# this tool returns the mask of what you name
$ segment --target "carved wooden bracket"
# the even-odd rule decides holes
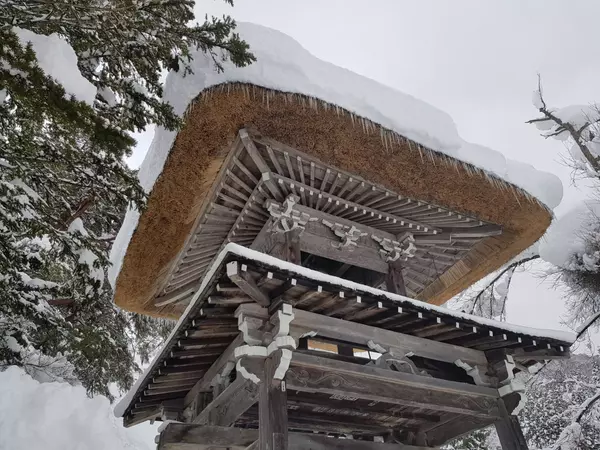
[[[279,310],[266,322],[266,308],[259,308],[254,315],[251,311],[242,311],[238,317],[238,328],[242,332],[245,344],[236,348],[234,352],[235,365],[238,375],[257,384],[264,380],[264,362],[268,357],[276,361],[276,365],[271,382],[279,382],[283,380],[291,362],[292,352],[297,346],[295,339],[289,335],[290,329],[290,324],[294,318],[293,308],[288,304],[283,304]]]
[[[367,346],[372,350],[382,354],[375,362],[375,366],[400,372],[423,376],[430,376],[426,371],[419,369],[409,357],[413,355],[412,353],[405,353],[392,348],[387,349],[373,341],[369,341]]]
[[[380,252],[387,262],[393,262],[399,260],[405,261],[409,258],[414,257],[417,249],[414,237],[412,234],[408,234],[402,241],[397,241],[386,238],[381,238],[375,235],[371,235],[372,239],[379,243],[381,247]]]
[[[322,224],[330,228],[339,239],[340,237],[341,244],[333,244],[335,248],[345,248],[352,249],[352,247],[357,245],[356,240],[357,242],[360,237],[368,235],[364,233],[359,229],[353,225],[352,226],[342,225],[344,224],[330,222],[322,218]]]
[[[277,233],[286,233],[295,229],[304,230],[306,224],[311,218],[309,214],[295,210],[294,207],[300,200],[300,198],[293,194],[289,194],[283,203],[279,203],[270,199],[265,202],[265,207],[272,217],[275,219],[271,230]]]

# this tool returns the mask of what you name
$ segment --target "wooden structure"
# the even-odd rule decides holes
[[[271,211],[269,240],[256,233],[252,242],[286,256],[289,262],[236,244],[228,244],[210,264],[185,313],[148,371],[119,405],[126,427],[148,420],[175,420],[160,433],[158,449],[338,449],[395,450],[437,447],[460,434],[494,423],[505,450],[527,448],[515,414],[519,410],[523,388],[514,376],[542,360],[569,357],[570,335],[515,327],[429,305],[401,295],[306,268],[291,261],[303,261],[303,237],[311,222],[290,198],[290,191],[282,203],[266,202],[265,209]],[[374,271],[386,275],[389,291],[401,291],[406,283],[394,268],[415,249],[394,241],[385,253],[390,272]],[[369,254],[351,239],[360,233],[331,233],[340,252],[355,253],[362,262]],[[429,228],[419,236],[439,236],[443,233]]]
[[[159,450],[206,449],[341,449],[390,450],[434,448],[466,432],[495,423],[504,450],[527,448],[515,415],[522,405],[522,387],[514,376],[543,360],[568,357],[571,335],[515,327],[441,308],[418,300],[443,301],[486,274],[537,239],[549,220],[548,210],[503,181],[448,163],[460,176],[453,182],[467,190],[475,186],[497,202],[493,208],[443,188],[421,183],[420,191],[427,201],[406,194],[412,187],[390,176],[385,183],[377,182],[376,166],[358,166],[347,158],[317,158],[317,150],[303,151],[288,144],[298,138],[287,134],[285,143],[242,126],[223,142],[235,120],[222,126],[212,110],[199,107],[207,124],[199,126],[203,134],[195,140],[186,135],[189,124],[181,133],[128,248],[116,288],[117,303],[136,311],[162,316],[182,316],[155,361],[117,408],[127,427],[148,420],[171,420],[158,439]],[[223,143],[217,157],[205,160],[201,178],[185,177],[182,185],[176,174],[190,160],[179,148],[190,141],[207,146]],[[313,136],[326,140],[326,132],[357,136],[330,110],[309,128]],[[266,111],[249,100],[244,114],[268,128],[274,119],[262,121],[261,116],[289,110],[279,97],[272,97]],[[420,157],[410,161],[419,172],[433,177],[440,170],[432,153],[416,145]],[[387,157],[377,154],[370,164],[383,163]],[[229,106],[228,99],[215,95],[212,100]],[[246,100],[235,98],[235,112]],[[423,151],[431,160],[433,170],[423,159]],[[400,156],[388,156],[398,164],[404,163]],[[370,138],[362,143],[365,148],[377,141]]]
[[[280,241],[282,233],[269,233],[274,222],[304,229],[295,263],[371,286],[384,287],[394,284],[412,298],[436,304],[443,303],[514,257],[538,239],[550,223],[552,213],[527,192],[496,176],[421,145],[340,108],[321,101],[240,84],[229,84],[204,90],[189,109],[185,127],[179,132],[128,246],[116,283],[115,302],[126,309],[156,316],[176,318],[185,310],[216,255],[230,242],[287,257]],[[398,259],[397,247],[406,253]]]

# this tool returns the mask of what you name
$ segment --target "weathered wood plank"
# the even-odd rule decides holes
[[[440,423],[429,427],[425,433],[425,438],[428,445],[435,446],[440,446],[457,437],[477,429],[482,428],[493,423],[494,419],[488,418],[482,418],[464,415],[447,415],[446,419],[441,419]]]
[[[388,263],[388,270],[386,278],[386,287],[388,291],[397,294],[405,296],[407,295],[406,290],[404,279],[402,272],[402,263],[398,261]]]

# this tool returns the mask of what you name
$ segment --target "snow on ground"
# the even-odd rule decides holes
[[[453,121],[447,114],[424,102],[367,78],[319,59],[312,55],[297,42],[281,32],[255,24],[239,23],[236,30],[250,45],[258,61],[247,67],[239,68],[225,62],[223,72],[217,72],[212,58],[199,51],[192,51],[194,75],[184,76],[180,73],[172,72],[168,75],[164,91],[164,98],[172,104],[176,113],[183,114],[191,101],[204,89],[227,82],[245,82],[281,91],[305,94],[339,106],[382,125],[428,147],[479,167],[524,189],[536,197],[550,208],[556,207],[562,199],[562,185],[559,179],[553,175],[535,170],[532,166],[506,159],[503,154],[483,146],[468,143],[461,139]],[[177,133],[158,127],[147,155],[141,166],[139,174],[141,185],[149,193],[162,170]],[[138,211],[128,211],[124,224],[115,240],[111,254],[112,268],[108,274],[113,285],[116,280],[127,246],[139,219]]]
[[[539,249],[540,255],[542,259],[556,266],[568,268],[574,261],[574,257],[578,255],[582,257],[585,253],[585,238],[588,232],[592,231],[592,227],[596,226],[599,222],[600,212],[600,202],[591,200],[579,204],[566,213],[559,219],[553,222],[540,242]],[[596,264],[597,262],[590,261],[591,264]]]
[[[107,398],[100,396],[88,398],[83,387],[56,382],[40,383],[32,378],[19,368],[12,366],[0,373],[0,449],[13,450],[30,450],[34,449],[55,450],[155,450],[153,438],[156,434],[156,426],[143,424],[127,429],[122,426],[121,420],[115,418],[112,412],[112,407]]]
[[[15,32],[24,47],[30,42],[35,53],[39,67],[49,76],[53,78],[63,86],[67,94],[73,95],[77,100],[85,102],[92,106],[96,95],[96,90],[95,86],[82,76],[77,65],[77,57],[73,49],[68,42],[60,37],[55,33],[48,36],[37,34],[29,30],[13,27],[13,32]]]

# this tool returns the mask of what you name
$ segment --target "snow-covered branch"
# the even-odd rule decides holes
[[[595,177],[600,175],[600,133],[598,127],[600,123],[600,111],[598,105],[584,106],[579,104],[557,109],[547,107],[543,94],[540,77],[538,77],[538,88],[533,94],[533,103],[542,116],[526,122],[535,125],[542,133],[545,138],[553,138],[563,141],[571,140],[573,144],[570,150],[572,156],[576,162],[587,163]]]

